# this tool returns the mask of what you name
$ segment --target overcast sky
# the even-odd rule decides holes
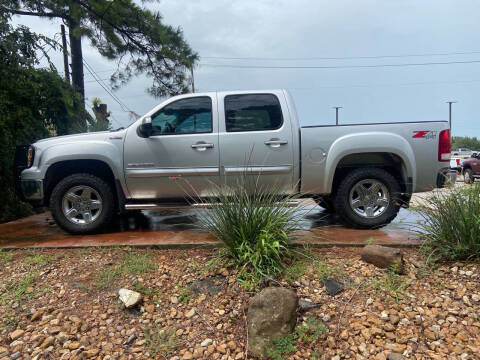
[[[400,121],[448,120],[448,100],[456,100],[453,113],[453,135],[480,136],[480,22],[478,18],[480,3],[475,0],[412,0],[289,1],[277,0],[165,0],[147,6],[161,12],[165,23],[182,27],[187,41],[201,57],[199,65],[195,70],[195,84],[198,91],[217,90],[286,88],[294,95],[302,125],[319,124],[335,124],[335,106],[341,106],[340,123]],[[152,83],[144,78],[136,78],[115,93],[127,106],[141,115],[161,101],[146,94],[145,89]],[[129,116],[93,79],[86,70],[86,96],[88,101],[97,96],[107,103],[113,115],[114,127],[130,124]],[[104,60],[84,39],[84,55],[86,60],[98,73],[102,79],[108,79],[115,64]],[[59,22],[25,17],[16,17],[14,22],[26,24],[35,31],[52,36],[59,32]],[[307,66],[328,67],[317,69],[285,69],[216,67],[212,64],[259,66]],[[453,64],[412,66],[352,67],[347,66],[441,63],[458,62]],[[59,70],[63,71],[61,54],[51,54]],[[233,60],[221,58],[258,58]],[[400,57],[396,55],[424,55]]]

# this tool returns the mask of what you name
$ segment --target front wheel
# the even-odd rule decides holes
[[[334,197],[334,207],[341,220],[348,226],[357,228],[372,229],[381,227],[391,222],[396,216],[400,208],[400,186],[397,180],[388,172],[379,168],[363,168],[356,169],[346,174],[345,178],[341,180]]]
[[[114,212],[114,197],[111,187],[102,179],[91,174],[83,173],[79,173],[68,176],[60,181],[53,189],[50,200],[50,210],[56,222],[60,227],[68,232],[76,234],[84,234],[96,232],[109,222]]]
[[[474,181],[473,173],[472,169],[468,168],[464,170],[464,180],[465,184],[472,184]]]

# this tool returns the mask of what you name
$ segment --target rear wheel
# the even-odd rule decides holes
[[[379,228],[391,222],[396,216],[400,208],[400,186],[397,180],[388,172],[382,169],[376,168],[364,168],[362,169],[356,169],[348,173],[340,183],[335,194],[334,201],[334,207],[341,220],[348,226],[358,228]]]
[[[53,189],[50,200],[50,208],[53,216],[56,222],[60,227],[68,232],[76,234],[83,234],[96,232],[109,222],[114,212],[114,197],[111,187],[102,179],[93,175],[84,173],[80,173],[71,175],[61,180]]]
[[[473,173],[472,169],[468,168],[464,170],[464,182],[467,184],[472,184],[474,181]]]

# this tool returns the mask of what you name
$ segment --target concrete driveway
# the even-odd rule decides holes
[[[130,245],[135,246],[151,246],[164,248],[214,247],[222,245],[214,237],[198,229],[198,212],[203,210],[192,210],[177,211],[145,211],[115,218],[103,233],[92,235],[71,235],[58,228],[48,212],[0,225],[0,247],[7,248],[22,248],[108,246]],[[322,208],[312,204],[301,224],[301,230],[298,234],[297,243],[321,247],[332,246],[361,246],[372,241],[376,243],[397,246],[418,246],[419,242],[414,230],[419,218],[415,212],[402,209],[399,215],[392,224],[377,230],[364,230],[348,229],[338,224],[338,219],[331,215],[324,212]]]

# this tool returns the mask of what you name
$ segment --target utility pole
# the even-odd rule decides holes
[[[333,107],[336,111],[336,125],[338,125],[339,121],[339,109],[343,108],[339,106],[335,107]]]
[[[449,122],[450,134],[452,131],[452,104],[457,103],[457,101],[447,101],[446,103],[450,104],[449,105]]]
[[[68,60],[67,44],[66,37],[65,27],[62,23],[61,28],[62,43],[63,51],[63,57],[64,65],[65,79],[69,84],[70,82],[70,76]]]
[[[190,65],[191,79],[192,93],[195,93],[194,75],[193,69],[193,65]]]

